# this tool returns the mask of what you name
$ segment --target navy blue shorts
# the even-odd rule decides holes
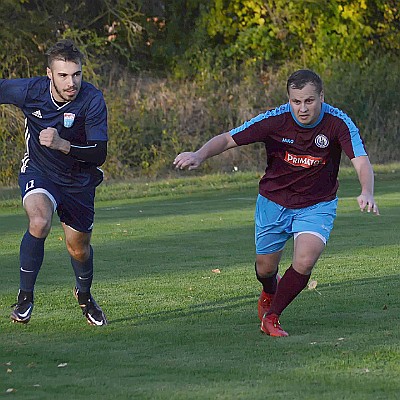
[[[57,213],[61,222],[80,232],[90,233],[93,229],[94,217],[94,208],[95,186],[83,187],[80,192],[75,188],[71,189],[67,186],[63,186],[57,185],[40,172],[30,170],[27,168],[25,172],[19,174],[19,184],[23,203],[28,196],[34,193],[43,193],[50,199],[53,204],[54,209]]]

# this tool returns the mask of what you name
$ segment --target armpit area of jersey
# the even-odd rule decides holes
[[[105,162],[107,154],[107,141],[90,141],[85,145],[71,145],[69,155],[78,160],[99,166]]]

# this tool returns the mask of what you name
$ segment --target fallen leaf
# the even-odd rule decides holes
[[[318,282],[315,280],[311,280],[308,285],[308,289],[311,290],[315,290],[319,295],[323,295],[316,289]]]
[[[8,373],[12,373],[12,369],[9,368],[8,367],[6,372]]]
[[[221,273],[220,269],[216,268],[217,269],[212,269],[212,272],[217,274]]]
[[[6,393],[15,393],[17,390],[14,388],[8,388],[6,391]]]
[[[318,283],[316,280],[311,280],[308,285],[308,288],[311,290],[316,288]]]
[[[58,239],[59,241],[63,241],[63,237],[59,236]]]
[[[65,363],[61,363],[56,367],[61,368],[65,367],[69,364]]]

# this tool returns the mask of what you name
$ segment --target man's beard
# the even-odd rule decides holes
[[[76,85],[75,87],[74,85],[72,88],[77,91],[73,97],[65,97],[62,92],[57,86],[53,80],[53,85],[56,92],[60,97],[62,99],[66,102],[67,102],[71,101],[75,99],[79,92],[77,89]]]

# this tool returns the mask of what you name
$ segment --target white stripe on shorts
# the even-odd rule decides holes
[[[322,240],[325,246],[326,244],[326,238],[324,236],[317,232],[311,231],[304,231],[300,232],[296,232],[294,235],[294,240],[301,234],[305,233],[312,234],[316,236]]]
[[[57,203],[55,199],[52,195],[51,193],[50,193],[46,190],[42,188],[38,188],[32,190],[27,193],[26,194],[23,199],[23,205],[25,201],[25,200],[29,195],[37,193],[42,193],[46,195],[49,198],[53,205],[53,212],[55,212],[57,208]]]

